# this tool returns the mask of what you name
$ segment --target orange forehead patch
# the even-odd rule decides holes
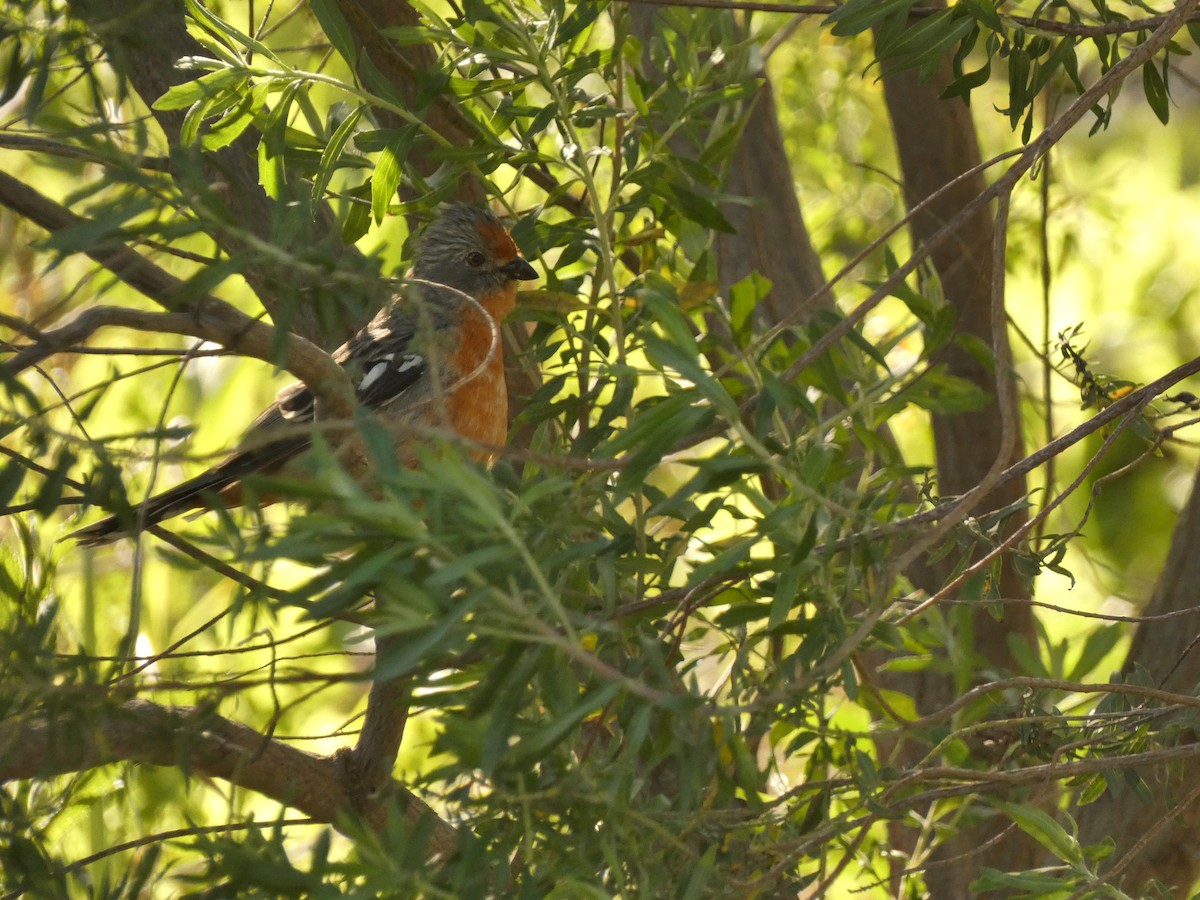
[[[492,259],[500,263],[506,263],[519,255],[519,251],[506,228],[496,223],[485,223],[478,224],[477,229],[483,240],[484,245]]]

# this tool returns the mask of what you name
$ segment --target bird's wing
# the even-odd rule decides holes
[[[303,382],[296,382],[280,390],[275,402],[254,421],[242,440],[242,448],[209,470],[140,504],[136,509],[138,526],[145,527],[197,507],[209,505],[209,498],[219,494],[228,506],[240,503],[238,483],[249,474],[276,472],[312,445],[312,427],[319,419],[315,396]],[[348,371],[361,406],[378,411],[413,393],[428,371],[428,358],[413,347],[418,329],[417,316],[392,305],[332,355]],[[126,533],[126,523],[110,516],[71,535],[83,545],[96,545],[110,542]]]

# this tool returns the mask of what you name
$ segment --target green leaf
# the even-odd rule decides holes
[[[276,55],[270,47],[236,28],[212,12],[197,0],[185,0],[189,13],[200,23],[216,34],[223,34],[230,39],[235,46],[249,50],[265,59],[277,61]]]
[[[17,95],[26,80],[28,70],[25,64],[24,48],[19,35],[14,37],[9,45],[7,62],[3,67],[4,73],[0,90],[0,106],[4,106]],[[35,105],[31,110],[37,110]]]
[[[969,101],[970,95],[973,90],[988,82],[991,72],[991,60],[989,59],[982,67],[972,72],[965,73],[945,88],[939,96],[943,99],[949,99],[955,97],[960,97]]]
[[[976,411],[987,407],[992,400],[989,393],[966,379],[946,373],[941,365],[927,371],[923,378],[906,387],[901,396],[912,404],[939,414],[951,414]]]
[[[1168,123],[1170,115],[1170,98],[1166,82],[1163,76],[1159,71],[1154,60],[1150,60],[1142,66],[1143,84],[1144,92],[1149,105],[1159,120],[1164,124]]]
[[[1018,826],[1059,859],[1074,866],[1083,866],[1083,858],[1079,842],[1070,835],[1057,820],[1038,807],[995,800],[995,805],[1009,816]]]
[[[350,200],[342,226],[341,237],[344,244],[352,244],[361,238],[369,230],[371,219],[371,210],[369,205],[366,201],[366,195],[369,185],[364,185],[350,193]]]
[[[286,126],[292,103],[303,84],[299,80],[288,83],[268,117],[263,130],[263,135],[258,147],[259,171],[259,181],[268,195],[275,199],[283,199],[285,192],[286,178],[285,152],[287,147],[286,136]]]
[[[690,187],[679,177],[674,178],[668,177],[657,184],[658,193],[671,203],[684,217],[705,227],[726,233],[733,233],[734,229],[715,203]]]
[[[977,25],[972,18],[956,13],[956,9],[947,9],[923,19],[901,31],[893,38],[877,44],[877,53],[880,59],[897,59],[905,65],[914,67],[929,59],[939,60],[950,46],[971,32]]]
[[[215,151],[227,146],[237,139],[254,120],[261,108],[266,97],[268,86],[260,85],[244,95],[235,106],[228,110],[222,118],[208,126],[201,138],[201,145],[205,150]]]
[[[72,466],[76,460],[75,454],[64,447],[57,455],[53,469],[46,473],[46,478],[36,497],[33,502],[33,507],[37,513],[43,517],[50,515],[58,506]]]
[[[26,467],[17,460],[11,460],[0,473],[0,507],[5,506],[12,498],[20,487],[25,477]]]
[[[1029,98],[1027,91],[1028,85],[1028,75],[1031,63],[1027,52],[1021,48],[1014,48],[1011,52],[1009,59],[1009,105],[1007,111],[1011,128],[1015,129],[1021,119]]]
[[[1058,69],[1062,68],[1069,74],[1077,70],[1076,49],[1075,39],[1068,37],[1060,41],[1049,56],[1044,60],[1038,62],[1031,85],[1030,92],[1034,95],[1039,94],[1052,76]]]
[[[1108,788],[1108,783],[1106,777],[1100,773],[1091,777],[1079,795],[1076,805],[1083,806],[1092,803],[1104,796]]]
[[[1090,674],[1111,652],[1124,635],[1123,629],[1115,625],[1107,625],[1095,629],[1087,638],[1078,658],[1067,676],[1067,680],[1076,681],[1081,680]]]
[[[531,763],[541,759],[557,744],[561,742],[583,719],[612,700],[621,691],[621,684],[616,681],[610,681],[584,695],[576,706],[555,718],[546,725],[524,738],[510,750],[512,760]]]
[[[700,429],[712,418],[712,407],[696,403],[694,393],[682,392],[665,398],[657,398],[639,405],[629,427],[617,433],[602,449],[604,455],[616,456],[624,451],[630,451],[620,477],[621,483],[626,485],[640,483],[651,466],[660,462],[664,454],[684,435]]]
[[[332,45],[344,59],[352,72],[357,72],[357,48],[352,29],[334,0],[309,0],[308,6]]]
[[[670,342],[694,360],[699,356],[699,348],[694,335],[694,327],[679,309],[673,285],[651,272],[647,277],[647,290],[642,293],[641,298],[646,307],[653,313],[655,319],[663,328]]]
[[[446,34],[437,29],[422,25],[413,26],[390,26],[381,30],[381,33],[397,46],[407,46],[432,43],[446,39]]]
[[[754,314],[758,305],[771,291],[772,281],[755,270],[730,288],[729,295],[731,324],[734,332],[742,341],[748,341],[754,329]]]
[[[769,617],[770,609],[768,605],[761,603],[746,602],[740,598],[741,602],[729,604],[715,619],[716,624],[722,628],[739,628],[756,621]]]
[[[410,128],[402,131],[399,137],[382,150],[378,158],[371,182],[371,211],[376,224],[381,223],[394,199],[403,174],[403,161],[406,157],[415,134],[414,130]]]
[[[571,11],[556,30],[552,46],[556,47],[569,42],[589,27],[607,7],[606,3],[594,0],[594,2],[576,3]]]
[[[359,105],[345,117],[335,130],[323,151],[314,179],[312,194],[314,211],[321,200],[332,176],[341,155],[365,109],[365,105]]]
[[[916,4],[917,0],[848,0],[826,18],[822,24],[832,26],[831,33],[837,36],[852,36],[867,30],[880,21],[891,16],[906,14],[908,10]]]
[[[853,328],[847,334],[847,340],[861,350],[864,354],[875,362],[886,371],[890,373],[890,369],[885,358],[873,344],[865,338],[857,328]]]
[[[1009,896],[1047,900],[1067,900],[1073,892],[1065,888],[1062,876],[1056,873],[1030,872],[1008,873],[984,867],[980,876],[969,885],[969,896]]]
[[[999,32],[1003,30],[1003,23],[996,9],[996,4],[990,0],[960,0],[960,4],[974,17],[982,24],[994,31]]]
[[[791,566],[780,573],[769,611],[768,628],[772,629],[776,628],[786,620],[788,613],[799,603],[802,566]]]
[[[240,83],[246,78],[244,73],[232,69],[224,68],[206,74],[194,79],[172,87],[152,104],[152,109],[164,111],[189,108],[195,104],[213,98]]]
[[[1042,659],[1025,635],[1015,632],[1010,632],[1006,637],[1006,642],[1016,664],[1017,671],[1024,675],[1047,678],[1051,675]]]

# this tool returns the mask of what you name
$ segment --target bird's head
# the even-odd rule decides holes
[[[450,286],[478,299],[487,297],[501,291],[510,296],[517,281],[533,280],[539,277],[531,265],[524,259],[508,231],[494,214],[483,208],[461,204],[448,207],[423,233],[417,245],[411,272],[412,277]]]

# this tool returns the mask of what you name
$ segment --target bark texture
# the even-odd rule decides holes
[[[135,699],[118,706],[89,708],[86,712],[10,721],[0,725],[0,783],[81,772],[120,761],[179,768],[183,772],[221,779],[272,798],[323,823],[338,824],[347,815],[358,814],[372,827],[383,830],[393,809],[400,809],[409,828],[432,827],[426,853],[445,859],[456,851],[458,839],[455,830],[439,819],[422,800],[389,779],[386,785],[373,785],[374,793],[366,793],[355,769],[342,756],[322,757],[300,751],[200,707],[166,707]]]
[[[952,78],[948,58],[936,77],[923,83],[914,71],[883,70],[885,102],[893,125],[907,207],[912,208],[982,162],[970,109],[959,100],[941,100],[939,95]],[[946,298],[957,312],[957,331],[994,346],[991,318],[994,226],[990,211],[982,208],[952,238],[934,249],[930,255]],[[942,495],[962,494],[983,480],[1001,443],[999,411],[994,400],[979,411],[933,417],[938,487]],[[1036,845],[1014,830],[1013,838],[987,843],[992,836],[985,827],[966,828],[934,857],[939,864],[926,871],[926,884],[934,897],[968,896],[968,886],[984,866],[1007,869],[1033,865],[1040,855]],[[972,617],[973,648],[995,667],[1008,670],[1016,665],[1006,642],[1012,632],[1033,638],[1033,617],[1028,606],[1008,604],[1001,621],[982,609]],[[910,230],[916,249],[986,187],[982,174],[961,180],[911,219]],[[943,706],[954,698],[954,679],[923,672],[897,679],[889,685],[913,696],[922,714]],[[964,378],[995,396],[996,378],[1011,378],[1011,372],[993,372],[960,347],[951,345],[941,360],[951,374]],[[1003,484],[978,511],[982,514],[1020,500],[1027,490],[1023,478]],[[999,588],[1004,598],[1028,598],[1029,594],[1012,563],[1004,561]],[[935,591],[949,574],[946,564],[909,572],[919,587]],[[911,745],[899,749],[905,763],[915,763],[925,750]],[[1022,458],[1019,439],[1008,464]],[[1017,515],[1008,524],[1009,531],[1025,520]],[[1020,421],[1014,408],[1012,421]]]
[[[930,82],[922,83],[914,71],[885,71],[883,81],[886,103],[893,124],[907,205],[911,208],[982,162],[970,110],[959,100],[941,100],[939,94],[952,78],[948,61]],[[990,316],[993,281],[993,220],[986,209],[971,217],[956,235],[930,253],[946,298],[957,312],[957,334],[977,337],[990,346],[994,345]],[[962,494],[984,479],[1000,443],[1000,415],[994,401],[979,411],[933,416],[939,491],[944,495]],[[986,187],[982,174],[976,174],[957,183],[911,219],[910,229],[916,248]],[[1011,606],[1000,624],[985,612],[976,616],[976,647],[993,662],[1006,667],[1013,662],[1005,643],[1009,631],[1032,634],[1032,614],[1028,607]],[[996,377],[1012,378],[1011,372],[994,373],[961,347],[952,344],[941,357],[949,372],[994,394]],[[984,509],[998,509],[1023,497],[1027,490],[1023,479],[1012,479],[999,487]],[[1029,597],[1013,566],[1006,563],[1000,587],[1003,597]],[[1024,453],[1019,441],[1006,465],[1020,460]],[[938,687],[930,684],[931,700],[945,702]]]
[[[760,325],[767,329],[778,324],[800,322],[817,307],[832,305],[832,296],[825,290],[826,280],[803,217],[783,139],[774,92],[769,80],[764,80],[754,99],[740,140],[735,150],[725,190],[745,202],[723,204],[722,212],[734,228],[733,234],[717,233],[715,246],[720,290],[727,297],[729,288],[754,271],[772,280],[772,290],[756,310]]]
[[[819,257],[813,248],[797,195],[779,121],[774,93],[769,81],[765,76],[751,104],[741,137],[733,153],[724,190],[737,200],[722,204],[721,211],[733,227],[732,233],[716,232],[713,249],[717,260],[719,290],[726,297],[731,286],[755,271],[772,281],[772,291],[756,311],[759,325],[765,329],[777,324],[803,322],[805,302],[811,299],[827,304],[831,303]],[[660,8],[635,2],[630,4],[631,31],[645,45],[667,25]],[[698,152],[679,134],[669,142],[674,153],[695,158]],[[649,63],[648,51],[644,58]]]
[[[1200,762],[1189,759],[1175,766],[1141,772],[1154,798],[1147,802],[1132,791],[1112,786],[1100,799],[1075,811],[1083,843],[1093,844],[1112,836],[1117,847],[1110,860],[1115,882],[1134,895],[1142,893],[1150,879],[1161,880],[1179,896],[1186,896],[1200,878],[1200,802],[1178,804],[1200,781]],[[1127,674],[1140,664],[1151,674],[1157,687],[1191,696],[1200,682],[1200,610],[1184,617],[1139,625],[1124,666]],[[1177,524],[1167,560],[1144,615],[1155,616],[1200,606],[1200,474],[1198,470],[1189,500]],[[1196,739],[1195,733],[1187,732],[1190,741]]]

